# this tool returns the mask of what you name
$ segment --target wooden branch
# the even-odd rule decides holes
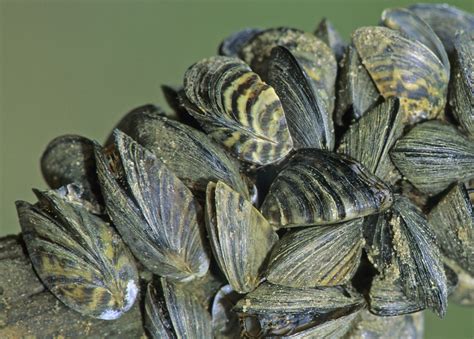
[[[117,320],[113,321],[100,320],[84,316],[65,306],[49,292],[45,288],[36,275],[26,253],[20,236],[9,236],[0,239],[0,338],[46,337],[50,338],[79,337],[93,337],[136,338],[144,336],[141,313],[138,301],[133,308]]]

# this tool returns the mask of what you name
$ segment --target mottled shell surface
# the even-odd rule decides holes
[[[216,184],[210,183],[207,190],[206,207],[206,224],[213,252],[219,266],[234,290],[240,293],[248,293],[257,287],[261,279],[262,266],[268,254],[278,238],[271,225],[252,204],[221,181]]]
[[[273,49],[268,61],[268,82],[275,90],[281,101],[285,114],[294,149],[309,148],[325,149],[331,151],[334,147],[335,140],[334,129],[331,112],[328,112],[327,108],[307,71],[297,58],[287,47],[278,46]]]
[[[463,130],[472,138],[474,138],[474,31],[459,33],[455,38],[453,54],[453,71],[450,85],[449,98],[450,104],[453,110],[453,114]]]
[[[422,123],[417,125],[404,136],[398,140],[390,152],[391,160],[401,172],[415,187],[424,193],[431,195],[437,194],[445,189],[451,184],[458,181],[466,181],[474,178],[474,141],[467,138],[458,131],[454,126],[436,120]]]
[[[201,209],[197,201],[189,190],[168,168],[149,151],[118,130],[115,134],[115,145],[118,159],[113,160],[97,146],[96,155],[99,178],[109,214],[124,240],[138,259],[151,271],[158,275],[184,281],[188,281],[205,275],[210,264],[208,254],[203,245],[203,227],[197,219]]]
[[[441,41],[431,27],[425,21],[408,9],[400,8],[393,9],[387,9],[383,11],[381,18],[382,24],[389,28],[400,31],[412,40],[417,40],[429,48],[440,60],[449,72],[450,68],[450,65],[447,53]]]
[[[390,207],[392,200],[391,190],[386,185],[357,162],[343,155],[312,149],[305,149],[295,154],[273,182],[261,208],[262,213],[274,227],[290,227],[329,224],[336,223],[361,217],[380,212]]]
[[[398,99],[391,98],[386,101],[376,106],[356,122],[351,125],[340,141],[338,152],[349,156],[358,161],[379,178],[387,182],[393,182],[397,177],[395,168],[389,156],[389,151],[403,132],[403,114],[400,110]]]
[[[299,288],[304,287],[346,285],[354,275],[359,265],[364,243],[362,232],[362,219],[357,219],[345,223],[327,226],[311,227],[287,233],[276,245],[270,258],[266,276],[269,282],[276,284]]]
[[[405,113],[407,122],[413,123],[426,119],[434,118],[445,108],[447,88],[449,77],[449,72],[435,54],[427,47],[419,42],[408,39],[400,32],[383,27],[363,27],[356,30],[353,35],[353,42],[364,65],[383,98],[398,97]]]
[[[443,43],[449,55],[453,50],[453,45],[454,37],[457,31],[461,31],[472,32],[474,29],[474,16],[453,6],[446,4],[417,3],[408,7],[408,9],[412,11],[430,25]]]
[[[211,316],[203,305],[190,289],[181,284],[171,282],[162,277],[160,294],[154,286],[149,283],[145,300],[145,323],[150,335],[154,338],[162,338],[191,339],[212,338]]]
[[[210,58],[204,59],[190,67],[186,72],[184,78],[184,88],[186,96],[184,103],[186,108],[201,124],[204,130],[215,140],[221,144],[237,157],[242,160],[261,165],[268,164],[279,160],[286,156],[292,147],[292,140],[289,133],[285,116],[280,100],[272,87],[268,85],[242,61],[236,58],[220,56],[215,56]]]
[[[238,162],[232,158],[218,145],[211,140],[202,132],[166,117],[159,107],[147,105],[131,111],[120,121],[116,127],[153,153],[161,161],[191,190],[195,193],[204,196],[208,182],[222,180],[242,194],[248,197],[248,190],[240,175]],[[112,145],[114,140],[112,135],[105,145]]]
[[[71,308],[85,315],[106,320],[116,319],[133,306],[138,293],[138,275],[134,260],[120,237],[108,223],[90,212],[79,201],[68,199],[77,187],[69,185],[55,191],[35,191],[39,201],[35,206],[23,201],[17,201],[17,208],[24,239],[30,258],[39,277],[46,286],[58,299]]]

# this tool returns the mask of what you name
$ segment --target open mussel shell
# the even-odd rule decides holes
[[[364,241],[362,233],[362,218],[340,224],[307,228],[287,233],[277,244],[273,250],[269,262],[266,277],[269,282],[276,284],[299,288],[304,287],[346,285],[355,274],[360,262]]]
[[[434,118],[445,108],[448,82],[449,78],[449,72],[439,59],[428,47],[417,41],[411,40],[399,32],[385,27],[363,27],[356,30],[353,35],[353,42],[364,65],[381,94],[384,98],[399,97],[401,106],[405,113],[405,120],[410,123],[415,123],[421,120]]]
[[[76,185],[68,185],[57,190],[45,191],[34,191],[39,201],[35,206],[23,201],[17,201],[16,205],[26,247],[36,272],[44,284],[58,299],[71,308],[85,315],[106,320],[116,319],[131,308],[138,294],[138,275],[134,260],[121,238],[108,223],[90,212],[75,197]],[[74,196],[71,200],[70,193]]]
[[[238,315],[232,309],[243,296],[233,290],[230,285],[225,285],[217,293],[213,301],[211,310],[212,316],[212,323],[214,338],[219,339],[236,339],[240,338],[240,325]]]
[[[337,61],[341,60],[345,50],[346,45],[338,31],[337,31],[333,25],[327,18],[323,18],[318,25],[314,33],[314,34],[328,45],[333,51]]]
[[[454,126],[436,120],[422,123],[417,125],[404,136],[398,140],[390,152],[391,159],[395,165],[408,180],[418,189],[422,192],[431,195],[437,194],[445,189],[451,184],[458,181],[467,181],[474,178],[474,141],[463,136]]]
[[[221,180],[227,183],[244,196],[248,196],[248,189],[239,172],[239,166],[236,160],[232,158],[218,145],[213,142],[203,133],[186,125],[170,119],[164,116],[160,108],[152,105],[146,105],[131,111],[118,123],[117,128],[149,150],[173,172],[189,189],[200,196],[204,196],[208,182]],[[105,145],[111,145],[114,141],[112,135]]]
[[[152,282],[148,284],[145,300],[145,327],[152,338],[191,339],[212,338],[212,330],[210,314],[188,286],[178,283],[174,283],[162,278],[160,288],[156,288]]]
[[[219,55],[227,56],[232,57],[238,57],[241,50],[248,42],[251,39],[258,33],[262,32],[262,29],[254,28],[246,28],[232,34],[223,40],[218,49]]]
[[[221,144],[240,159],[258,165],[266,165],[277,161],[285,157],[292,150],[292,143],[282,105],[274,89],[268,85],[242,61],[236,58],[220,56],[216,56],[199,61],[186,71],[184,78],[184,89],[186,96],[182,101],[190,114],[198,120],[208,135]]]
[[[346,156],[315,149],[304,149],[296,153],[278,175],[272,184],[261,208],[262,213],[274,227],[291,227],[330,224],[342,222],[380,212],[390,207],[392,200],[390,188],[360,164],[354,160]]]
[[[366,339],[370,338],[385,339],[401,338],[408,339],[423,339],[424,329],[424,312],[419,312],[405,315],[384,317],[374,315],[365,310],[362,310],[356,324],[350,334],[350,339]]]
[[[337,125],[342,126],[346,114],[349,114],[351,119],[358,119],[377,103],[381,96],[371,77],[364,66],[354,46],[348,45],[346,49],[343,57],[340,62],[341,68],[337,83],[337,92],[334,118]]]
[[[444,255],[458,263],[462,268],[466,270],[472,275],[474,275],[474,211],[466,189],[464,184],[459,183],[453,185],[429,213],[428,217],[436,236],[439,245]]]
[[[474,29],[474,15],[447,4],[439,4],[419,3],[410,6],[407,8],[428,23],[441,40],[448,54],[451,54],[453,50],[453,43],[456,32],[461,31],[472,32]]]
[[[252,204],[239,194],[222,182],[217,182],[217,184],[211,183],[208,186],[206,201],[206,224],[213,252],[220,268],[235,291],[241,293],[248,293],[257,287],[261,279],[260,274],[268,254],[279,237],[268,222]]]
[[[447,304],[447,283],[441,255],[437,246],[435,234],[423,213],[407,198],[397,195],[391,208],[387,213],[377,216],[377,222],[369,222],[364,224],[367,243],[367,253],[370,261],[376,264],[376,268],[388,282],[398,280],[404,294],[412,302],[432,309],[441,317],[445,315]]]
[[[281,101],[285,114],[294,149],[309,148],[314,148],[323,149],[331,151],[334,147],[335,139],[332,115],[328,110],[307,71],[294,54],[288,49],[282,46],[278,46],[273,49],[268,61],[268,82],[275,90]]]
[[[356,122],[350,125],[349,129],[343,136],[340,142],[338,152],[349,156],[358,161],[379,178],[387,182],[394,182],[398,177],[394,166],[388,153],[396,141],[403,134],[403,114],[400,110],[398,99],[390,98],[384,102],[376,106],[368,112]]]
[[[209,266],[209,258],[203,244],[203,227],[198,220],[201,209],[197,201],[187,187],[152,153],[123,133],[117,130],[115,134],[115,159],[96,146],[96,155],[98,174],[108,213],[125,241],[135,255],[146,268],[155,274],[177,280],[188,281],[205,275]]]
[[[463,130],[472,138],[474,138],[474,31],[462,32],[456,35],[453,54],[453,72],[451,78],[449,97],[449,101],[454,115]]]
[[[345,288],[341,286],[333,287],[303,288],[293,288],[266,283],[262,283],[255,291],[250,293],[238,302],[234,309],[239,315],[244,333],[250,336],[289,336],[322,325],[329,321],[337,319],[352,314],[365,307],[365,302],[362,296],[356,292]]]
[[[90,202],[99,212],[102,199],[96,173],[96,167],[94,155],[94,149],[92,141],[84,137],[76,135],[63,135],[52,140],[47,146],[41,158],[41,170],[44,178],[50,188],[57,189],[63,186],[73,183],[80,185],[83,191],[82,198]]]
[[[383,25],[389,28],[400,31],[409,38],[420,42],[429,48],[440,60],[449,72],[450,68],[449,59],[443,44],[431,27],[431,26],[413,12],[407,9],[401,8],[397,8],[393,9],[385,9],[382,14],[381,21]]]

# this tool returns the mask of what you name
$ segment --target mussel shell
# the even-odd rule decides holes
[[[294,149],[309,148],[315,148],[332,151],[335,142],[334,129],[331,112],[329,112],[318,91],[304,66],[299,62],[297,57],[288,49],[282,46],[278,46],[273,49],[268,61],[268,78],[267,82],[274,88],[281,101],[285,114]]]
[[[223,40],[220,45],[218,49],[219,56],[220,55],[232,57],[237,57],[245,44],[257,34],[263,31],[262,29],[254,28],[246,28],[232,34]]]
[[[349,283],[356,272],[360,262],[364,242],[362,232],[362,219],[358,219],[344,223],[327,226],[311,227],[287,233],[277,244],[273,250],[270,258],[266,276],[269,282],[276,284],[299,288],[304,287],[327,286],[343,285]]]
[[[239,166],[236,160],[232,158],[218,145],[213,142],[203,133],[183,124],[165,117],[159,107],[148,105],[136,109],[127,114],[116,127],[125,133],[140,144],[154,153],[156,157],[164,163],[187,187],[200,196],[204,196],[208,182],[222,180],[242,194],[248,197],[248,190],[239,173]],[[105,145],[113,145],[113,137],[111,136]]]
[[[443,43],[446,50],[450,55],[453,50],[454,37],[457,31],[461,31],[472,32],[474,29],[474,16],[453,6],[446,4],[417,3],[408,7],[408,9],[414,12],[418,16],[428,23]]]
[[[221,144],[237,157],[242,160],[259,165],[266,165],[277,161],[283,158],[292,150],[292,140],[289,133],[285,116],[280,100],[272,87],[268,85],[242,61],[236,58],[220,56],[215,56],[210,58],[204,59],[193,65],[186,72],[184,78],[184,89],[186,96],[183,102],[189,113],[198,120],[208,135]]]
[[[212,306],[211,313],[212,311],[212,323],[214,338],[219,339],[236,339],[240,338],[240,325],[238,316],[232,309],[243,296],[233,290],[230,285],[224,285],[215,296]]]
[[[447,283],[440,252],[437,246],[435,234],[424,215],[410,200],[405,197],[397,195],[391,209],[383,215],[377,216],[377,223],[364,223],[367,228],[364,232],[367,238],[367,253],[371,261],[376,264],[376,268],[387,280],[400,285],[405,296],[413,303],[432,308],[441,317],[445,315],[447,303]]]
[[[210,314],[191,290],[184,285],[168,281],[162,277],[161,282],[161,289],[162,295],[157,291],[153,285],[149,283],[145,300],[145,325],[152,338],[164,338],[191,339],[212,338],[212,330]]]
[[[472,138],[474,138],[474,31],[457,33],[454,43],[453,58],[453,66],[450,86],[449,97],[450,104],[454,115],[463,130]]]
[[[398,316],[382,317],[374,315],[365,310],[361,310],[359,319],[350,334],[350,339],[366,339],[370,338],[385,339],[399,338],[410,339],[423,339],[424,329],[424,313],[422,312]]]
[[[337,91],[335,111],[334,115],[336,124],[340,126],[343,125],[343,120],[346,114],[350,114],[350,119],[358,119],[363,115],[378,102],[381,96],[371,77],[364,66],[354,46],[349,44],[346,49],[343,57],[340,62],[341,68],[337,83]]]
[[[391,159],[395,165],[408,180],[418,189],[422,192],[431,195],[437,194],[445,189],[451,184],[458,181],[465,181],[474,178],[474,141],[463,136],[454,126],[436,120],[422,123],[417,125],[404,136],[398,140],[390,152]]]
[[[339,61],[342,59],[345,49],[346,45],[344,41],[339,33],[332,24],[327,18],[323,18],[318,25],[314,33],[314,34],[328,45],[333,51],[337,61]]]
[[[356,30],[353,35],[353,42],[364,65],[381,94],[384,98],[399,97],[401,105],[405,113],[405,119],[410,123],[415,123],[421,120],[434,118],[444,109],[446,102],[447,87],[449,79],[449,72],[439,59],[428,47],[417,41],[412,41],[399,32],[383,27],[363,27]]]
[[[115,162],[97,146],[95,151],[99,178],[108,213],[125,241],[137,258],[154,274],[182,281],[188,281],[205,275],[209,266],[209,256],[203,244],[204,230],[199,221],[200,207],[197,201],[189,190],[156,156],[120,131],[116,129],[115,140],[116,158]]]
[[[175,114],[178,121],[182,123],[192,127],[196,129],[201,129],[199,124],[186,110],[183,106],[180,99],[184,90],[182,86],[174,86],[162,85],[161,88],[165,99],[168,104]],[[165,116],[165,114],[162,115]]]
[[[394,182],[398,177],[396,170],[389,156],[389,151],[397,140],[403,133],[403,114],[400,110],[398,99],[390,98],[384,102],[376,106],[370,110],[356,122],[352,124],[347,132],[343,135],[338,148],[338,152],[349,156],[358,161],[379,178],[387,182]]]
[[[71,308],[85,315],[106,320],[116,319],[131,308],[138,294],[138,272],[133,258],[120,237],[108,223],[90,212],[76,198],[68,199],[77,188],[72,184],[58,190],[42,191],[34,190],[39,201],[35,206],[21,200],[16,203],[23,236],[30,258],[37,274],[45,285],[58,299]]]
[[[334,108],[335,84],[337,73],[337,63],[334,54],[329,46],[317,37],[309,33],[296,29],[285,27],[266,29],[257,34],[243,46],[239,56],[250,65],[253,70],[262,76],[266,82],[269,77],[269,73],[267,60],[270,55],[273,48],[281,45],[291,51],[302,65],[312,82],[315,90],[322,101],[324,110],[331,114]]]
[[[315,149],[304,149],[296,153],[282,170],[272,184],[261,208],[262,213],[274,227],[294,227],[337,223],[381,212],[389,207],[392,202],[391,189],[360,164],[346,156]]]
[[[100,207],[103,203],[96,173],[96,167],[94,155],[94,149],[92,141],[84,137],[76,135],[63,135],[52,140],[47,146],[40,160],[42,174],[49,187],[53,189],[57,189],[63,186],[73,183],[81,185],[83,193],[82,198],[90,202],[94,205],[96,210],[100,212]]]
[[[437,240],[444,255],[458,263],[463,269],[468,271],[472,275],[474,275],[474,211],[464,184],[458,184],[453,185],[429,213],[429,221],[436,235]]]
[[[399,8],[393,9],[385,9],[382,14],[381,18],[382,24],[389,28],[400,31],[406,35],[410,39],[419,41],[430,49],[438,58],[443,64],[449,72],[450,68],[450,65],[447,53],[441,41],[431,27],[422,19],[413,12],[407,9]]]
[[[248,293],[257,287],[261,279],[260,274],[268,254],[278,238],[272,227],[252,204],[220,180],[217,184],[211,183],[208,186],[206,201],[206,224],[213,252],[219,266],[234,290],[240,293]]]
[[[324,323],[356,312],[365,306],[365,302],[362,296],[356,292],[345,288],[341,286],[333,287],[305,288],[291,288],[267,283],[263,283],[254,291],[250,293],[238,302],[234,309],[238,313],[244,326],[244,331],[251,329],[259,335],[268,336],[281,336],[295,334]]]

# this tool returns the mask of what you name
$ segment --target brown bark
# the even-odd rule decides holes
[[[100,320],[84,316],[65,306],[49,292],[45,288],[36,275],[22,244],[21,236],[9,236],[0,239],[0,338],[21,338],[26,337],[49,338],[79,337],[96,338],[112,337],[117,338],[136,338],[144,336],[141,311],[138,303],[128,312],[118,319],[113,321]]]

